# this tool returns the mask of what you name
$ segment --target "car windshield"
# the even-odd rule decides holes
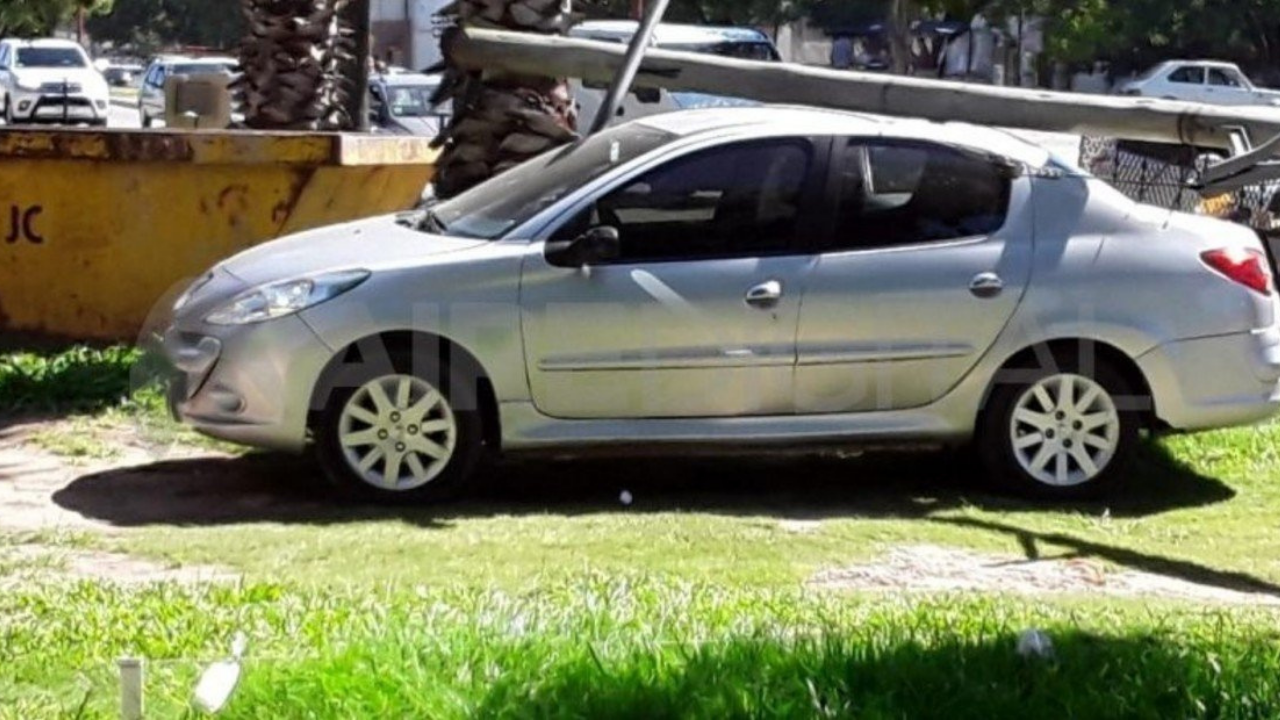
[[[388,85],[386,89],[390,114],[394,117],[426,117],[433,114],[430,98],[436,87],[432,85]]]
[[[770,43],[762,42],[727,41],[718,43],[696,44],[663,44],[658,46],[662,49],[719,55],[733,58],[760,61],[774,61],[780,58]]]
[[[73,48],[29,47],[18,49],[16,57],[16,67],[37,68],[81,68],[86,67],[86,62],[82,53]]]
[[[174,65],[172,73],[176,75],[187,75],[218,74],[223,73],[230,74],[234,72],[235,65],[231,63],[197,63],[191,64]]]
[[[546,152],[450,200],[441,203],[432,208],[431,217],[438,231],[448,235],[489,239],[496,239],[580,187],[610,170],[645,154],[671,141],[676,135],[640,124],[629,124],[610,129],[570,145]]]
[[[1151,67],[1135,78],[1135,82],[1139,82],[1149,80],[1155,77],[1160,73],[1173,67],[1170,63],[1162,63]]]

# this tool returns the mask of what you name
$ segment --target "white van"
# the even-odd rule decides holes
[[[782,61],[773,41],[764,33],[753,28],[704,26],[675,24],[659,24],[655,30],[652,47],[660,49],[704,53],[757,61]],[[618,117],[625,120],[675,110],[706,107],[748,105],[759,104],[750,100],[689,92],[669,92],[664,89],[658,90],[636,89],[625,98]],[[568,32],[571,37],[628,44],[638,29],[638,22],[633,20],[617,21],[590,21],[579,24]],[[580,106],[579,127],[589,127],[603,102],[608,89],[606,84],[586,84],[574,78],[570,84]]]

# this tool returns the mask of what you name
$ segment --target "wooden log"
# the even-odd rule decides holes
[[[649,49],[635,81],[635,86],[745,97],[765,102],[797,104],[941,121],[951,121],[1230,149],[1230,129],[1244,129],[1256,144],[1280,134],[1280,108],[1219,106],[1144,98],[1105,96],[970,84],[729,58],[715,55]],[[475,28],[449,35],[446,53],[459,67],[470,70],[575,78],[609,83],[623,61],[626,45],[571,38]]]

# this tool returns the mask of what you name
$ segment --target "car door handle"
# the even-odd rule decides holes
[[[976,297],[985,299],[994,298],[1000,295],[1004,288],[1003,280],[995,273],[982,273],[974,277],[969,286],[970,292]]]
[[[768,308],[777,304],[783,296],[783,288],[781,282],[775,280],[771,280],[752,287],[746,293],[744,300],[748,305],[759,308]]]

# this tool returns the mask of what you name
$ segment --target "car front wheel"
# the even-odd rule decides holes
[[[1011,490],[1047,499],[1067,499],[1096,496],[1115,481],[1137,442],[1141,420],[1132,390],[1120,374],[1100,361],[1088,373],[1072,363],[1060,363],[1058,368],[1028,371],[1025,381],[997,386],[980,426],[979,448],[988,472]]]
[[[483,448],[481,421],[475,399],[475,383],[472,378],[452,377],[445,371],[430,379],[410,371],[408,362],[396,362],[394,370],[367,373],[333,392],[318,429],[317,448],[322,467],[334,483],[368,498],[381,501],[438,501],[454,496],[470,477]]]

